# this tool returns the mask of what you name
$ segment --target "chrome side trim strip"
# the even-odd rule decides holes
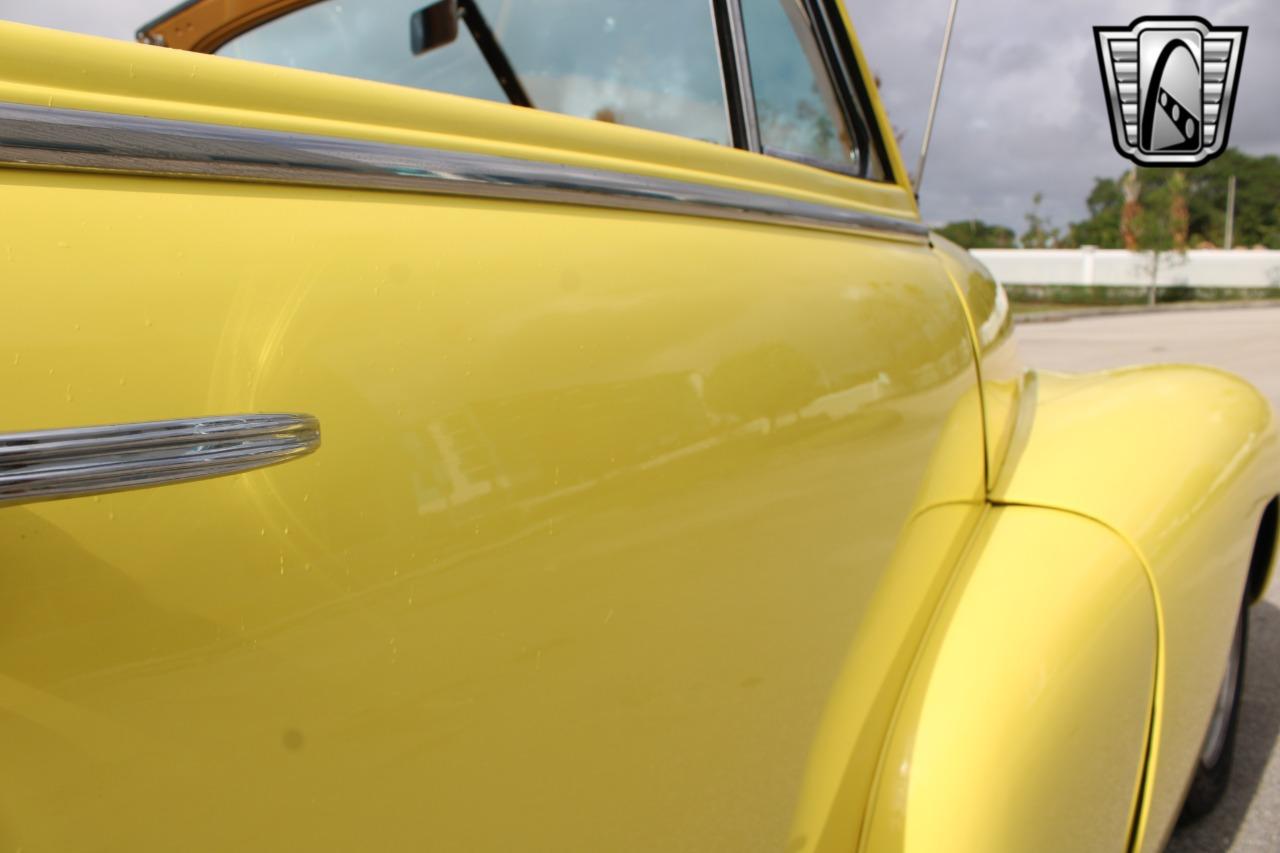
[[[314,452],[320,444],[319,422],[312,416],[292,414],[249,414],[0,434],[0,505],[97,494],[231,474],[284,462]]]
[[[460,196],[506,198],[856,231],[902,238],[927,239],[928,229],[914,221],[770,195],[626,173],[543,162],[343,138],[17,104],[0,104],[0,164],[399,191]]]

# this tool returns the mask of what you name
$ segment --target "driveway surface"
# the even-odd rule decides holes
[[[1133,364],[1171,362],[1208,364],[1232,371],[1255,383],[1280,413],[1280,308],[1269,307],[1234,310],[1185,311],[1086,318],[1022,325],[1017,333],[1025,363],[1042,370],[1088,371]],[[1231,788],[1215,812],[1196,825],[1178,829],[1166,853],[1280,852],[1280,750],[1276,749],[1280,726],[1280,583],[1272,583],[1265,600],[1252,610],[1244,697]]]

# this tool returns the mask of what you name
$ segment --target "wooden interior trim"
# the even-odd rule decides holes
[[[137,33],[137,39],[142,42],[201,53],[213,53],[234,38],[269,21],[313,4],[320,0],[190,0],[146,24]]]

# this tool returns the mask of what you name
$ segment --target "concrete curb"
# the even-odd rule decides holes
[[[1267,308],[1280,309],[1280,300],[1267,299],[1265,300],[1224,300],[1220,302],[1195,302],[1148,305],[1126,305],[1110,307],[1092,306],[1075,309],[1051,310],[1015,315],[1015,325],[1036,323],[1063,322],[1080,318],[1188,311],[1214,311],[1253,308]]]

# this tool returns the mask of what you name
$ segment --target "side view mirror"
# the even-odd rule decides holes
[[[410,18],[411,50],[414,55],[421,55],[442,46],[452,43],[458,38],[459,5],[457,0],[439,0],[412,14]]]

